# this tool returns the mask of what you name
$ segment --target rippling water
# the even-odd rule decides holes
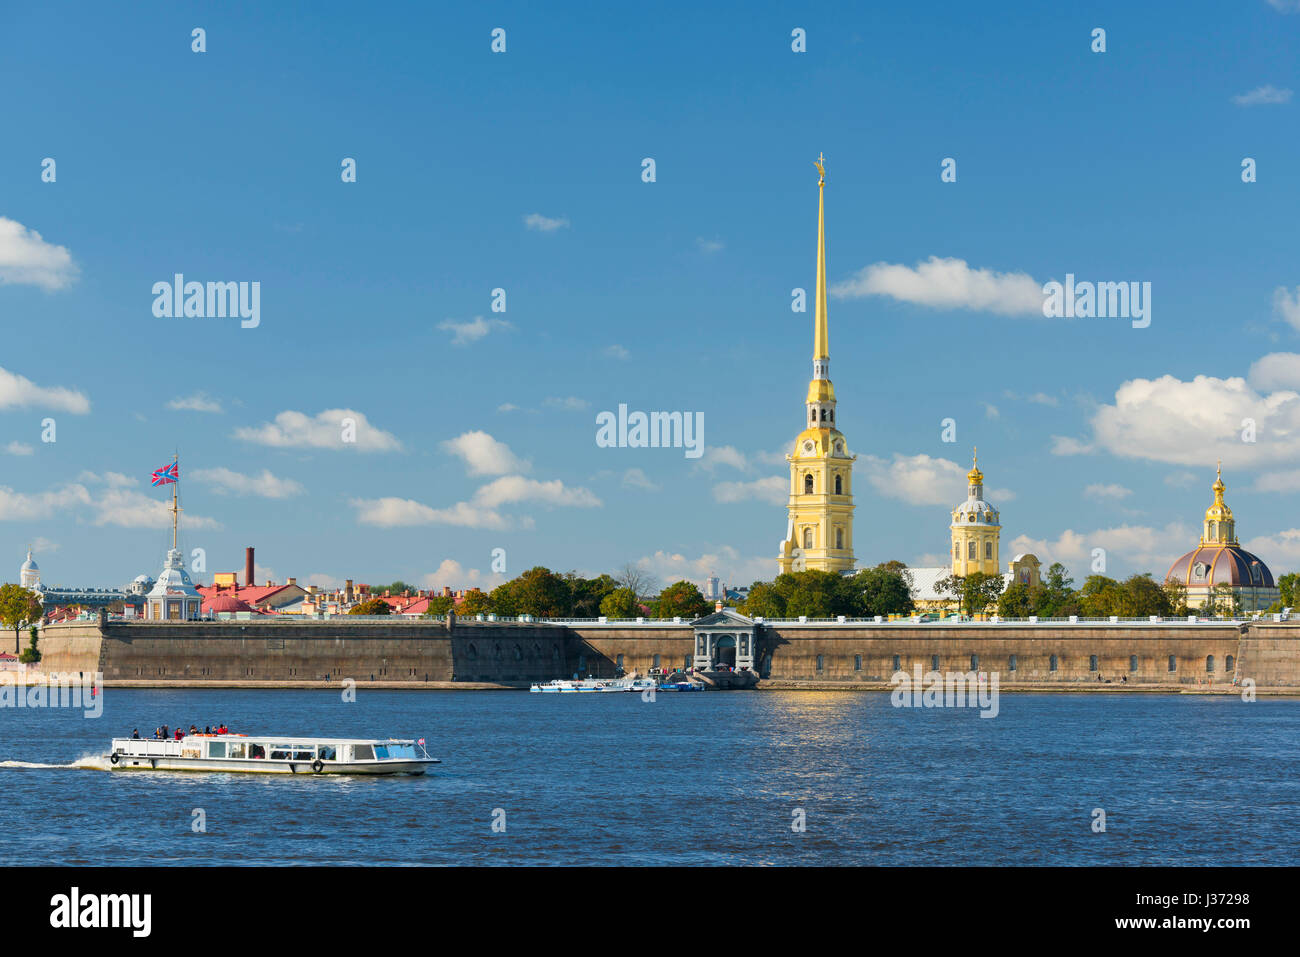
[[[788,692],[662,694],[651,704],[634,694],[544,696],[507,692],[359,692],[356,704],[343,704],[337,691],[109,690],[98,721],[71,710],[0,709],[0,789],[7,811],[0,833],[0,864],[979,864],[1294,864],[1298,849],[1300,701],[1145,695],[1004,694],[998,718],[982,720],[974,709],[892,709],[885,694]],[[421,737],[444,763],[422,778],[287,777],[251,775],[104,772],[93,768],[112,736],[150,735],[156,725],[222,722],[237,731],[326,736]],[[1107,833],[1091,832],[1092,809],[1107,814]],[[206,812],[207,833],[191,832],[193,809]],[[506,833],[492,833],[494,809],[505,810]],[[791,830],[796,808],[806,814],[806,832]]]

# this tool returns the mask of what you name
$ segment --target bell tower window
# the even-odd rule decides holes
[[[804,547],[807,551],[814,547],[813,542],[813,531],[811,527],[805,527],[804,532]]]
[[[834,481],[834,494],[838,495],[842,495],[842,477],[837,474]]]
[[[812,473],[805,474],[804,483],[804,494],[813,494],[814,488],[814,481]]]

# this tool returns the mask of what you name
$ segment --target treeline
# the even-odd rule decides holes
[[[913,609],[911,586],[901,562],[891,561],[858,572],[850,576],[829,572],[812,570],[778,575],[773,582],[756,582],[751,585],[746,601],[738,609],[748,616],[769,619],[797,618],[803,616],[814,618],[887,616],[891,614],[909,614]]]
[[[427,615],[443,615],[453,610],[459,615],[494,614],[505,617],[528,615],[544,618],[633,618],[645,616],[656,618],[697,618],[713,610],[713,605],[706,601],[696,585],[686,581],[677,581],[661,589],[653,577],[630,565],[616,576],[604,574],[594,578],[584,578],[572,571],[561,574],[539,565],[487,592],[477,589],[467,591],[458,605],[450,596],[436,596],[430,599]]]

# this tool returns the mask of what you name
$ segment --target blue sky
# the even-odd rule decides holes
[[[147,473],[181,452],[185,549],[205,548],[208,572],[241,568],[243,546],[257,545],[261,577],[492,585],[491,549],[504,547],[510,576],[535,564],[594,573],[639,561],[661,578],[770,579],[784,526],[785,452],[801,427],[811,353],[811,314],[791,312],[791,289],[814,286],[817,153],[825,152],[831,355],[841,426],[856,454],[857,560],[931,563],[947,552],[949,507],[962,498],[972,443],[1003,521],[1003,560],[1025,547],[1084,576],[1092,547],[1106,548],[1110,574],[1163,570],[1195,541],[1219,456],[1242,539],[1279,574],[1300,564],[1300,338],[1300,273],[1296,253],[1300,3],[1232,3],[959,6],[719,4],[605,9],[599,5],[251,4],[71,4],[0,11],[0,77],[10,89],[0,149],[0,309],[8,345],[0,365],[0,551],[16,568],[33,540],[47,582],[112,585],[158,568],[170,533]],[[1025,292],[1070,273],[1081,280],[1151,282],[1153,321],[1043,318]],[[595,414],[618,408],[703,412],[707,450],[597,448]],[[260,282],[261,321],[154,317],[152,286],[180,272],[189,280]],[[338,441],[344,414],[358,418],[358,442]],[[343,157],[357,160],[357,182],[340,181]],[[957,160],[957,182],[940,182],[943,158]],[[941,420],[956,419],[957,443],[941,442]],[[206,29],[206,53],[191,52],[193,27]],[[1091,52],[1093,28],[1106,29],[1106,53]],[[1242,183],[1243,158],[1256,160],[1258,181]],[[490,311],[494,288],[506,289],[506,312]],[[793,29],[806,30],[807,52],[791,51]],[[506,53],[489,49],[496,27],[506,30]],[[656,160],[656,182],[641,181],[644,157]],[[41,182],[44,158],[56,160],[56,182]],[[1241,441],[1242,419],[1256,420],[1255,442]]]

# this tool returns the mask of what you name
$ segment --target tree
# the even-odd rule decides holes
[[[565,574],[570,594],[570,604],[568,615],[575,618],[594,618],[601,614],[601,604],[606,597],[620,586],[608,573],[591,579],[582,578],[572,571]]]
[[[488,595],[478,588],[472,588],[464,594],[461,601],[455,608],[457,615],[472,616],[492,612],[492,604]]]
[[[1122,597],[1119,583],[1114,579],[1101,575],[1089,575],[1078,593],[1083,616],[1102,618],[1119,615]]]
[[[655,605],[655,616],[662,619],[680,617],[690,620],[702,617],[713,608],[704,598],[696,585],[685,580],[681,580],[670,585],[662,591]]]
[[[660,590],[658,580],[651,574],[632,563],[627,563],[619,573],[613,577],[618,586],[631,589],[639,601],[649,603]]]
[[[774,583],[768,582],[754,582],[750,587],[746,600],[742,603],[741,610],[746,616],[753,618],[761,617],[767,619],[780,619],[785,617],[785,603],[784,598],[776,589]]]
[[[1294,573],[1288,573],[1280,577],[1277,581],[1277,585],[1280,591],[1280,600],[1283,607],[1295,607],[1295,601],[1298,591],[1297,586],[1300,582],[1300,574]]]
[[[452,596],[446,595],[439,595],[430,597],[425,616],[431,617],[438,616],[444,616],[450,611],[455,610],[455,600]]]
[[[353,606],[348,613],[350,615],[358,615],[379,616],[391,614],[391,606],[381,598],[376,597],[359,603]]]
[[[906,568],[901,562],[891,561],[858,572],[852,576],[842,579],[841,592],[843,599],[843,609],[836,613],[856,617],[887,616],[891,614],[910,614],[914,607],[912,596],[912,582]]]
[[[543,566],[535,566],[514,579],[499,586],[491,592],[490,599],[494,613],[505,616],[529,615],[554,618],[567,617],[570,604],[570,588],[566,580]]]
[[[1226,617],[1238,617],[1241,613],[1241,606],[1239,595],[1234,591],[1233,586],[1227,583],[1219,583],[1212,587],[1201,610],[1208,615],[1216,615]]]
[[[38,648],[38,629],[34,624],[29,628],[30,640],[29,648],[23,650],[19,657],[20,662],[26,664],[33,664],[38,663],[41,659],[41,654]]]
[[[1169,604],[1171,616],[1185,617],[1191,614],[1187,599],[1187,588],[1183,583],[1176,580],[1166,581],[1162,586]]]
[[[996,611],[1001,618],[1027,618],[1037,614],[1036,610],[1043,599],[1042,593],[1047,590],[1041,585],[1032,585],[1022,582],[1012,582],[999,597]]]
[[[43,610],[39,596],[18,584],[8,583],[0,586],[0,625],[13,629],[15,638],[14,651],[18,652],[20,643],[19,632],[22,627],[40,620]]]
[[[636,595],[632,589],[627,587],[620,587],[609,593],[601,602],[599,609],[601,615],[611,619],[627,619],[640,617],[640,607]]]
[[[1170,615],[1173,610],[1169,597],[1161,585],[1155,581],[1149,572],[1131,575],[1120,587],[1119,610],[1116,614],[1125,617],[1148,617],[1153,615],[1163,617]]]
[[[1004,582],[1000,575],[991,575],[981,572],[972,572],[966,576],[950,575],[936,581],[936,589],[942,594],[947,594],[958,602],[959,609],[971,615],[983,612],[991,605],[997,602],[1002,592]]]

